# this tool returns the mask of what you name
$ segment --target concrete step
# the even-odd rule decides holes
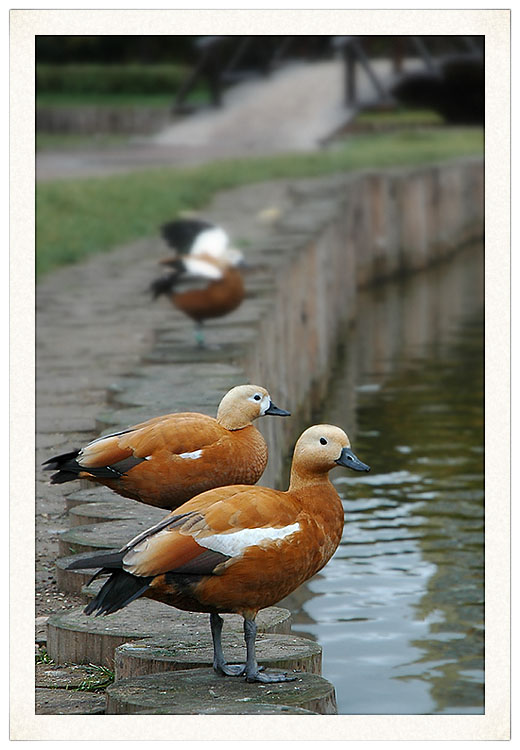
[[[231,702],[228,705],[220,703],[216,706],[207,706],[196,711],[192,711],[189,707],[183,706],[163,706],[158,708],[134,712],[137,714],[146,715],[167,714],[172,715],[196,713],[200,715],[237,714],[270,715],[274,714],[281,715],[295,714],[314,715],[318,713],[293,706],[259,703],[254,702],[240,704],[240,708],[237,708],[237,703]]]
[[[69,565],[79,559],[91,558],[93,552],[83,552],[79,554],[58,558],[56,562],[56,574],[57,584],[59,591],[65,593],[82,594],[83,589],[88,583],[96,571],[92,569],[87,569],[67,570]]]
[[[94,485],[89,482],[87,487],[73,492],[65,497],[65,503],[67,511],[68,511],[72,508],[85,503],[93,502],[97,503],[104,502],[113,502],[114,498],[120,497],[107,488],[106,488],[101,485]],[[80,480],[80,483],[87,482],[87,480]]]
[[[256,683],[250,684],[240,677],[220,677],[211,669],[202,668],[156,674],[121,680],[107,688],[107,714],[135,714],[167,708],[169,713],[190,714],[207,713],[209,708],[214,713],[232,713],[241,714],[246,705],[265,704],[301,709],[321,714],[337,714],[337,708],[334,687],[322,677],[314,674],[302,673],[295,681],[265,684]]]
[[[92,693],[63,689],[41,688],[36,688],[35,697],[35,714],[40,715],[105,714],[105,695],[101,693]]]
[[[124,644],[115,650],[115,680],[162,672],[213,666],[213,649],[210,628],[193,638],[190,633],[180,635],[176,633]],[[316,642],[288,634],[263,633],[258,635],[256,644],[258,661],[260,665],[280,671],[321,674],[322,649]],[[231,664],[244,663],[246,658],[245,644],[241,633],[234,631],[222,633],[222,643],[226,660]]]
[[[91,666],[60,666],[42,662],[38,662],[35,667],[36,704],[35,709],[35,714],[104,714],[106,701],[104,690],[112,680],[112,675],[107,673],[102,668]]]
[[[182,639],[200,639],[209,632],[209,615],[202,613],[187,613],[149,599],[142,598],[135,601],[119,612],[102,617],[86,616],[81,608],[50,616],[47,626],[47,653],[56,664],[82,664],[89,663],[113,667],[115,649],[126,642],[146,639],[172,633]],[[283,608],[271,607],[261,611],[257,618],[259,632],[289,633],[291,626],[291,613]],[[224,629],[242,632],[243,620],[239,615],[224,615]]]
[[[72,527],[90,524],[95,524],[119,520],[132,520],[136,519],[140,521],[144,517],[156,516],[156,514],[147,510],[151,507],[137,501],[121,497],[113,494],[113,499],[100,502],[87,502],[77,505],[69,510],[70,523]],[[167,515],[168,511],[160,508],[157,514],[158,520]]]
[[[36,664],[35,669],[35,685],[40,688],[78,690],[92,692],[107,688],[107,682],[111,682],[113,678],[103,667],[94,666],[90,665],[86,666],[80,665],[57,665],[54,663],[47,663],[41,662]]]
[[[90,524],[74,527],[61,534],[59,538],[59,556],[68,556],[84,552],[94,552],[101,549],[108,549],[117,550],[121,548],[135,536],[149,528],[167,515],[167,511],[143,505],[143,512],[139,518],[125,519],[95,524]]]

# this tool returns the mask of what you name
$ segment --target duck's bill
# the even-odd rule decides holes
[[[343,448],[339,458],[334,462],[337,464],[356,471],[361,471],[370,472],[370,466],[369,466],[358,459],[351,449],[347,447]]]
[[[290,416],[290,412],[279,408],[271,402],[269,408],[263,413],[266,415],[287,416]]]

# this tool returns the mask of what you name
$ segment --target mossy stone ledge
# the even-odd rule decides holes
[[[108,522],[118,520],[140,520],[144,517],[148,518],[157,516],[158,520],[168,514],[168,510],[158,509],[156,514],[154,509],[148,510],[149,506],[145,506],[137,501],[115,495],[112,501],[93,502],[83,503],[74,507],[69,510],[69,516],[72,528],[78,526]]]
[[[156,523],[167,515],[167,511],[149,506],[143,506],[142,516],[136,518],[119,520],[94,524],[87,524],[73,527],[59,536],[59,550],[60,556],[67,556],[83,552],[94,552],[101,549],[110,549],[115,550],[120,549],[130,540]]]
[[[213,715],[228,714],[237,715],[239,710],[241,715],[245,714],[250,715],[319,715],[315,712],[293,706],[249,702],[240,704],[240,710],[234,701],[227,705],[220,703],[216,706],[208,706],[202,709],[195,711],[185,706],[174,706],[170,707],[164,706],[154,709],[136,712],[137,714],[154,715],[175,715],[184,714]]]
[[[94,714],[105,714],[105,694],[63,689],[47,688],[38,688],[37,686],[35,696],[35,713],[38,715],[68,715],[79,714],[83,715]]]
[[[126,643],[115,650],[115,680],[168,671],[173,671],[213,666],[213,648],[209,627],[206,632],[198,633],[195,638],[189,631],[185,636],[175,633],[130,643]],[[321,674],[322,649],[315,641],[289,634],[262,633],[258,635],[256,645],[258,662],[262,666],[280,671]],[[227,661],[232,664],[245,663],[246,653],[242,634],[236,631],[230,631],[222,633],[222,644]]]
[[[91,663],[113,667],[115,649],[125,643],[169,634],[192,642],[197,639],[201,642],[209,631],[209,616],[204,613],[186,613],[152,600],[143,598],[135,601],[117,613],[101,617],[85,615],[82,608],[50,616],[47,626],[47,650],[49,657],[59,664],[86,664]],[[257,618],[258,632],[290,633],[291,625],[290,611],[272,606],[261,611]],[[239,615],[224,615],[224,629],[242,632],[243,620]]]
[[[241,677],[219,677],[211,668],[168,672],[121,680],[108,687],[106,714],[131,714],[152,712],[161,709],[183,714],[220,713],[242,713],[245,705],[250,704],[282,705],[322,714],[337,714],[337,707],[334,686],[323,678],[315,674],[303,673],[294,681],[264,684],[258,683],[248,683]]]

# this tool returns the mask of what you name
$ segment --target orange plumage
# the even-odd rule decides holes
[[[198,323],[211,319],[221,317],[235,310],[244,299],[245,291],[242,274],[235,268],[222,266],[222,278],[209,282],[204,289],[193,289],[178,293],[173,292],[170,299],[173,305]]]
[[[217,488],[198,495],[117,552],[81,561],[77,567],[101,567],[112,575],[85,611],[106,614],[115,611],[142,594],[184,610],[210,612],[215,655],[214,668],[221,674],[245,674],[247,680],[267,682],[287,679],[282,675],[269,675],[259,672],[254,650],[256,628],[254,621],[258,611],[279,601],[322,568],[332,556],[341,539],[344,515],[342,504],[328,477],[328,472],[336,463],[362,472],[370,469],[351,452],[348,436],[339,428],[328,425],[317,425],[305,431],[295,447],[289,490],[282,492],[267,488],[240,485]],[[221,618],[218,613],[240,613],[244,618],[247,653],[245,668],[231,667],[225,662],[220,643]]]
[[[44,463],[47,470],[58,470],[51,478],[51,483],[61,483],[81,478],[107,486],[119,494],[158,507],[173,509],[195,495],[212,488],[233,483],[254,484],[261,477],[267,462],[267,448],[264,438],[252,423],[254,419],[265,414],[289,415],[272,403],[269,394],[264,388],[252,384],[234,387],[220,402],[216,419],[202,414],[194,413],[169,414],[151,419],[115,434],[98,438],[80,450],[53,457]]]

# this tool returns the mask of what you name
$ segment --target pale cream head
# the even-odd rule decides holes
[[[346,433],[338,427],[326,424],[311,426],[302,433],[296,444],[293,456],[293,466],[311,473],[321,473],[326,472],[333,468],[341,455],[343,448],[350,448],[350,442]]]
[[[217,414],[217,421],[229,430],[240,429],[250,424],[255,419],[265,414],[271,406],[271,399],[267,390],[260,386],[247,384],[234,387],[223,398],[219,406]]]

